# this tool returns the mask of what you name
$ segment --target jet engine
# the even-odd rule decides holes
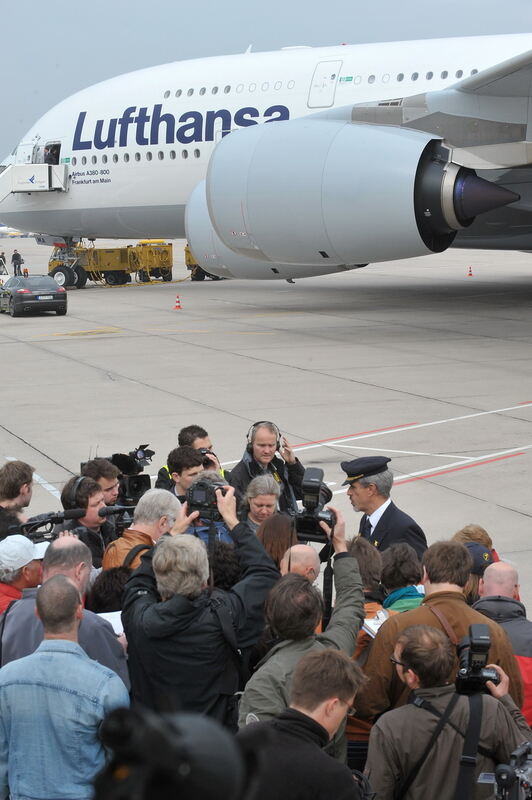
[[[442,141],[430,134],[411,130],[314,117],[249,127],[225,137],[215,149],[208,168],[205,189],[197,187],[187,210],[187,234],[195,256],[209,272],[237,277],[278,278],[326,274],[349,269],[371,262],[394,260],[444,251],[452,242],[458,230],[471,224],[476,215],[517,200],[519,195],[476,176],[474,171],[454,164]]]

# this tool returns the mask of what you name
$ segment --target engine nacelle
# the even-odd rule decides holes
[[[371,262],[408,258],[445,250],[452,242],[457,230],[472,223],[475,214],[515,200],[514,194],[477,177],[474,172],[449,162],[449,152],[438,139],[426,133],[392,127],[351,123],[314,117],[249,127],[223,138],[211,157],[206,180],[206,193],[209,216],[221,244],[246,260],[248,270],[253,260],[289,267],[289,277],[297,277],[295,267],[305,267],[299,276],[325,274]],[[226,251],[219,258],[228,267],[231,257]],[[275,272],[269,277],[286,277]],[[218,243],[212,251],[221,250]]]

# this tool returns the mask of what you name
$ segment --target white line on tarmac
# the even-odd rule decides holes
[[[392,449],[387,447],[386,449],[386,453],[396,453],[408,455],[413,455],[428,456],[436,458],[460,458],[467,462],[473,457],[450,454],[432,453],[412,451]],[[381,452],[383,448],[376,448],[364,446],[352,445],[346,445],[343,447],[350,449],[376,451]]]
[[[60,492],[51,484],[35,472],[33,474],[33,480],[40,485],[57,499],[60,499]],[[7,461],[12,461],[19,460],[14,457],[9,457],[5,456]]]

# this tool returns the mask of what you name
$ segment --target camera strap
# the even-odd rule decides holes
[[[481,694],[477,693],[469,696],[469,721],[465,736],[462,754],[460,761],[460,768],[454,795],[454,800],[468,800],[474,798],[475,780],[475,769],[477,762],[477,754],[481,728],[483,704]]]
[[[330,620],[332,613],[333,580],[333,567],[331,562],[333,554],[333,549],[332,542],[325,546],[328,550],[328,554],[326,566],[323,575],[323,588],[324,610],[322,624],[322,630],[325,631]]]
[[[140,544],[133,547],[126,555],[123,561],[122,566],[131,568],[131,565],[137,555],[143,551],[151,549],[152,545],[144,544]]]
[[[453,645],[457,646],[459,642],[457,637],[449,622],[446,617],[441,610],[433,606],[428,603],[427,606],[430,611],[436,616]]]
[[[424,751],[412,769],[404,779],[394,793],[394,800],[402,800],[410,787],[416,778],[422,766],[426,760],[433,746],[448,720],[458,701],[459,695],[454,693],[441,716],[433,707],[426,708],[431,705],[421,698],[417,697],[413,700],[413,704],[418,707],[434,712],[439,716],[439,720]]]

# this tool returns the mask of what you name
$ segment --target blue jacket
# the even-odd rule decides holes
[[[33,654],[8,664],[0,670],[0,799],[9,797],[13,800],[89,800],[93,795],[92,782],[97,772],[104,766],[105,751],[98,737],[98,729],[105,715],[115,708],[129,705],[129,696],[122,680],[111,670],[91,660],[77,643],[64,640],[44,640]]]

